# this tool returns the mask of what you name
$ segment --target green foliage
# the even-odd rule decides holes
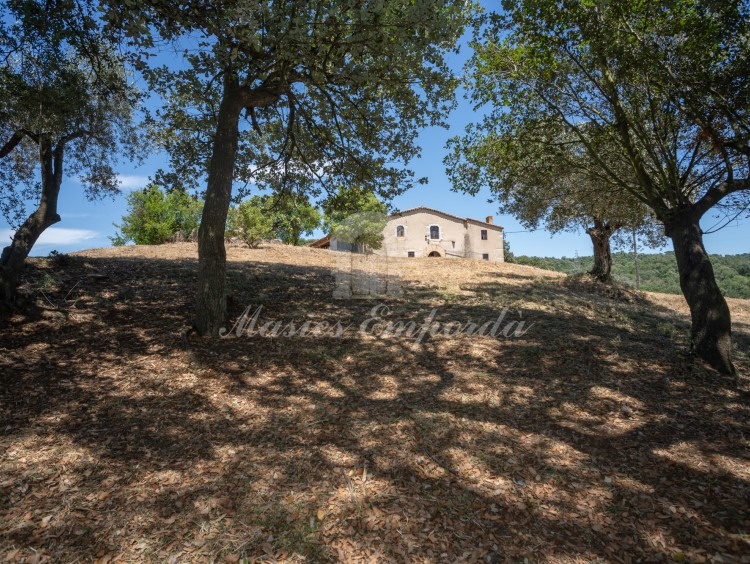
[[[302,235],[310,235],[321,225],[322,213],[304,197],[292,195],[279,194],[270,198],[266,204],[266,208],[273,218],[273,227],[276,237],[286,244],[297,245],[302,244]]]
[[[387,223],[387,214],[376,212],[360,212],[348,216],[341,221],[333,224],[331,232],[332,237],[342,242],[351,244],[353,251],[360,252],[370,249],[378,249],[382,248],[383,236],[382,232]]]
[[[152,87],[166,102],[149,120],[154,139],[168,151],[172,168],[183,181],[196,185],[205,175],[212,156],[214,132],[222,99],[243,110],[239,122],[240,142],[234,174],[239,197],[248,183],[279,193],[291,190],[315,197],[339,184],[365,183],[386,198],[415,184],[414,174],[405,167],[420,152],[416,140],[420,129],[429,125],[446,125],[445,118],[453,106],[457,81],[444,59],[455,47],[474,8],[470,3],[402,0],[364,1],[294,0],[282,3],[266,0],[241,0],[233,3],[201,2],[177,3],[157,0],[123,10],[120,2],[105,1],[106,17],[113,29],[123,30],[147,52],[160,40],[179,43],[187,35],[206,39],[193,42],[181,65],[149,68],[147,55],[138,63]]]
[[[517,262],[515,256],[511,250],[510,243],[505,237],[503,240],[504,254],[504,261],[507,263],[513,263]]]
[[[250,183],[276,194],[296,193],[315,198],[336,185],[364,184],[385,196],[403,191],[415,183],[407,164],[421,152],[416,142],[419,131],[427,125],[445,125],[445,117],[453,105],[457,83],[444,57],[455,48],[469,14],[470,3],[420,0],[336,0],[238,0],[234,2],[176,2],[165,0],[132,3],[132,9],[122,9],[120,1],[105,0],[102,7],[112,27],[124,30],[134,43],[145,49],[154,47],[156,36],[182,49],[186,39],[191,45],[180,65],[149,68],[144,59],[139,62],[153,90],[166,101],[151,121],[154,137],[170,155],[171,167],[186,182],[196,183],[206,177],[206,210],[199,250],[199,276],[195,329],[201,334],[218,335],[227,313],[222,281],[227,265],[219,244],[233,193],[241,198]]]
[[[247,244],[250,248],[256,248],[262,241],[274,238],[274,219],[268,208],[268,199],[260,196],[255,196],[230,209],[228,218],[227,235],[237,237]]]
[[[39,202],[43,185],[58,187],[64,176],[77,177],[87,197],[94,199],[118,193],[118,186],[114,166],[120,153],[132,158],[139,144],[135,142],[131,120],[138,95],[127,78],[124,63],[113,40],[101,34],[96,5],[90,1],[49,3],[38,0],[0,0],[0,57],[3,62],[0,72],[0,209],[11,226],[18,227],[26,217],[28,202]],[[40,164],[43,152],[48,160],[46,165]]]
[[[597,207],[616,217],[602,217],[634,228],[631,215],[646,217],[651,214],[665,225],[690,207],[692,216],[699,217],[723,198],[722,206],[742,203],[732,191],[746,188],[750,98],[733,84],[746,84],[747,50],[748,31],[747,10],[731,0],[715,2],[716,11],[706,9],[704,0],[592,2],[562,2],[555,0],[522,0],[505,2],[503,14],[492,14],[476,31],[475,53],[467,69],[474,103],[490,107],[484,120],[469,127],[464,138],[454,141],[454,152],[449,164],[458,187],[470,192],[486,184],[499,193],[509,209],[530,225],[542,220],[554,229],[558,210],[563,219],[580,215],[579,207],[589,216]],[[696,95],[695,84],[699,77],[705,104],[718,87],[738,103],[733,110],[699,122],[677,95],[676,82],[686,98]],[[739,136],[743,138],[717,152],[721,140]],[[716,136],[710,131],[712,124],[719,128]],[[695,31],[700,40],[690,38]]]
[[[255,247],[262,240],[276,238],[287,244],[296,245],[303,244],[302,235],[310,235],[320,226],[322,214],[306,197],[299,195],[282,193],[273,195],[257,195],[244,202],[246,210],[240,231],[237,231],[238,225],[238,211],[242,206],[231,209],[228,219],[228,235],[235,236],[245,240],[239,233],[249,233],[250,246]],[[264,219],[258,223],[258,228],[253,228],[251,224],[251,218],[259,219],[261,211]]]
[[[187,239],[198,229],[203,206],[202,202],[181,191],[166,192],[153,183],[142,190],[130,193],[127,197],[128,213],[123,217],[121,225],[115,225],[120,231],[111,240],[114,246],[124,245],[131,241],[138,245],[163,244],[178,233]]]
[[[620,192],[612,182],[600,174],[600,164],[581,151],[576,139],[557,124],[545,120],[537,123],[534,119],[510,127],[503,122],[508,116],[502,116],[502,121],[488,120],[479,127],[471,127],[465,136],[452,138],[448,143],[451,153],[444,159],[455,190],[475,195],[482,186],[488,186],[499,205],[500,211],[515,216],[526,229],[538,229],[542,224],[549,232],[588,230],[599,224],[606,225],[611,234],[622,228],[638,229],[646,233],[653,232],[653,221],[644,205],[629,194]],[[615,161],[609,166],[618,166]]]
[[[676,260],[673,251],[659,254],[639,254],[638,265],[641,290],[675,294],[681,294]],[[750,254],[741,254],[737,255],[709,255],[715,272],[717,283],[726,297],[750,299]],[[579,274],[589,271],[593,265],[593,257],[583,257],[563,258],[516,256],[517,263],[565,273],[571,275]],[[613,254],[613,277],[616,282],[631,287],[636,287],[635,258],[631,253],[622,252]]]
[[[673,240],[685,296],[691,308],[691,335],[696,352],[718,371],[732,375],[730,314],[705,255],[699,221],[710,210],[727,214],[727,222],[743,212],[750,203],[750,103],[747,55],[750,36],[750,16],[747,0],[622,0],[614,1],[506,0],[501,13],[494,14],[476,28],[475,54],[469,64],[470,87],[476,107],[489,106],[485,119],[467,130],[469,146],[478,138],[496,138],[510,145],[509,151],[500,150],[500,170],[509,152],[511,162],[524,161],[516,156],[516,150],[537,146],[539,156],[549,158],[547,178],[556,174],[560,163],[583,163],[589,192],[573,199],[587,204],[602,202],[605,209],[618,209],[623,201],[627,210],[636,202],[665,227],[663,232]],[[606,277],[598,256],[595,271],[596,277]],[[471,152],[467,153],[469,165],[476,164]],[[563,180],[569,176],[567,169],[560,169]],[[692,97],[706,103],[692,104]]]
[[[378,249],[382,247],[383,236],[382,232],[387,223],[387,206],[370,191],[357,187],[339,187],[336,193],[323,202],[324,218],[324,224],[331,236],[343,242],[352,244],[352,250],[361,250],[365,248]]]
[[[387,210],[386,204],[370,191],[359,186],[351,186],[349,187],[339,186],[337,190],[322,202],[324,230],[331,231],[336,223],[340,223],[347,217],[351,215],[363,212],[372,212],[386,214]]]

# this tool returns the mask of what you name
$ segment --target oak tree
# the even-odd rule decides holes
[[[178,236],[183,240],[190,240],[198,228],[203,205],[201,201],[180,190],[166,191],[153,181],[140,190],[132,192],[126,196],[127,214],[122,217],[121,224],[113,224],[119,230],[111,239],[113,246],[121,246],[132,242],[137,245],[154,245],[166,243]]]
[[[273,238],[274,234],[273,218],[268,209],[268,201],[257,195],[242,202],[229,210],[227,228],[227,235],[238,238],[251,248],[257,248],[262,242]]]
[[[136,97],[114,45],[100,35],[95,6],[88,2],[50,4],[36,0],[4,1],[0,4],[0,54],[4,63],[0,71],[0,207],[9,223],[16,228],[11,243],[3,249],[0,259],[0,298],[5,301],[13,300],[25,259],[44,230],[59,221],[58,200],[63,179],[67,176],[77,176],[87,196],[93,199],[118,192],[118,182],[113,166],[118,153],[132,154],[133,147],[131,120]],[[36,209],[25,218],[26,203],[36,201]]]
[[[186,177],[206,178],[205,203],[199,236],[199,272],[194,325],[199,333],[216,335],[225,322],[225,268],[224,229],[234,186],[240,192],[244,184],[314,196],[339,185],[362,185],[387,197],[408,188],[415,180],[406,165],[420,152],[415,138],[422,127],[442,124],[452,105],[456,82],[443,57],[457,46],[470,5],[446,0],[315,0],[210,2],[153,0],[147,4],[130,0],[113,5],[108,16],[113,25],[124,27],[137,44],[149,48],[156,44],[151,31],[180,48],[184,60],[170,68],[152,68],[147,72],[154,90],[165,95],[166,104],[154,119],[161,129],[161,138],[172,159],[172,168]]]
[[[371,192],[359,186],[345,187],[341,186],[321,203],[324,213],[324,227],[332,237],[350,245],[352,252],[365,252],[369,250],[382,248],[383,238],[383,231],[387,223],[387,215],[388,207]]]
[[[493,118],[501,133],[522,124],[547,122],[565,130],[596,164],[613,189],[647,207],[673,241],[683,293],[691,311],[693,349],[715,369],[733,374],[730,312],[716,281],[704,244],[700,219],[710,211],[725,210],[736,213],[747,206],[749,154],[747,150],[748,90],[747,85],[748,5],[744,0],[704,0],[595,2],[572,0],[510,0],[503,2],[504,13],[493,15],[479,32],[471,68],[474,100],[496,108]]]
[[[531,122],[515,123],[505,119],[504,127],[499,127],[497,115],[491,112],[483,122],[469,126],[466,135],[453,138],[447,143],[451,151],[444,160],[455,191],[476,194],[482,186],[488,186],[502,213],[512,214],[528,229],[544,228],[552,233],[585,230],[592,242],[594,261],[590,274],[601,282],[612,283],[612,240],[622,244],[623,238],[618,236],[625,230],[632,235],[634,229],[650,247],[661,243],[660,228],[643,204],[618,188],[601,172],[597,162],[590,158],[583,147],[563,129],[550,122],[535,123]],[[610,166],[618,165],[610,159]]]
[[[299,245],[303,235],[310,236],[321,225],[322,213],[304,196],[281,192],[269,197],[267,207],[273,221],[274,232],[277,238],[286,244]]]

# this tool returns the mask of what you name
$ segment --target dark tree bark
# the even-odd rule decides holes
[[[240,83],[230,70],[226,70],[221,103],[219,107],[216,129],[213,140],[212,155],[209,163],[205,202],[198,237],[199,262],[194,327],[198,334],[218,337],[226,322],[226,259],[225,238],[226,222],[230,203],[239,138],[238,124],[242,110],[246,108],[252,112],[252,108],[270,105],[279,100],[283,86],[277,82],[272,88],[266,84],[254,89]]]
[[[25,261],[34,245],[43,232],[50,226],[60,221],[60,217],[57,211],[59,194],[62,181],[62,170],[64,154],[65,139],[58,142],[54,150],[51,141],[41,138],[39,144],[42,184],[42,191],[38,207],[25,221],[16,232],[10,245],[5,247],[0,258],[0,299],[8,304],[15,299],[18,285]]]
[[[612,234],[616,231],[617,226],[599,219],[594,219],[594,226],[586,231],[592,240],[594,256],[594,266],[590,272],[598,281],[609,284],[612,282],[611,273],[612,257],[610,241]]]
[[[213,153],[209,164],[206,195],[198,237],[199,265],[194,327],[199,334],[204,335],[218,336],[221,328],[225,326],[226,306],[225,274],[226,269],[225,228],[230,203],[239,136],[238,123],[242,109],[242,98],[235,83],[231,78],[226,78],[223,95],[218,114],[218,121],[213,141]]]
[[[714,272],[703,242],[703,233],[700,227],[700,214],[695,207],[690,207],[665,223],[666,234],[672,239],[680,277],[680,286],[691,311],[691,340],[694,351],[711,366],[718,371],[725,374],[737,374],[731,360],[732,347],[731,330],[731,318],[728,306],[716,282]]]

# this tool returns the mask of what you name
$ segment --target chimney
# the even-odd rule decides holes
[[[493,224],[493,216],[487,216],[486,219],[486,223],[491,224]]]

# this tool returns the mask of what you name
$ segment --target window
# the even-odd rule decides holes
[[[482,255],[482,259],[488,261],[489,261],[489,254],[486,253]]]
[[[488,240],[488,232],[486,229],[482,229],[484,230],[481,230],[481,239],[484,240]]]
[[[399,237],[404,237],[405,235],[405,229],[403,225],[398,225],[396,228],[396,236]]]
[[[413,251],[408,251],[408,257],[412,258],[415,257],[415,252]]]
[[[440,239],[440,230],[439,226],[435,225],[431,225],[433,226],[430,226],[430,239]]]

